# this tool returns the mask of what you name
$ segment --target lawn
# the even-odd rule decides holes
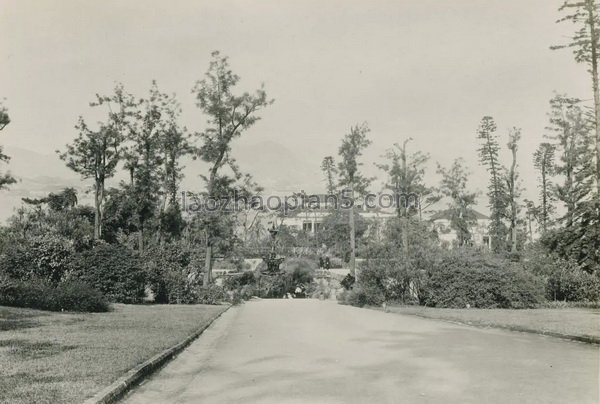
[[[498,309],[451,309],[433,308],[418,306],[391,306],[388,311],[397,313],[417,315],[429,318],[453,321],[472,325],[521,329],[544,333],[556,333],[576,336],[600,338],[600,309],[567,308],[547,309],[528,309],[520,310]]]
[[[96,393],[127,371],[165,349],[181,341],[225,310],[226,306],[189,305],[114,305],[114,310],[108,313],[86,314],[42,312],[36,310],[0,307],[0,403],[73,403],[80,402]]]

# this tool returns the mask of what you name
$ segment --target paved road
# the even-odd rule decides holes
[[[414,317],[337,305],[333,302],[310,300],[263,300],[249,302],[226,313],[183,353],[125,399],[127,403],[441,403],[598,403],[599,349],[595,346],[534,335],[488,329],[484,330]]]

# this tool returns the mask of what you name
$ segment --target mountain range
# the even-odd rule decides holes
[[[322,191],[324,187],[319,167],[320,156],[302,156],[300,152],[295,152],[277,142],[271,141],[264,142],[235,145],[232,154],[243,172],[252,174],[255,181],[264,188],[266,194],[287,194],[304,190],[309,193]],[[22,198],[40,198],[51,192],[56,192],[66,187],[74,187],[78,192],[80,204],[92,204],[93,199],[90,192],[92,184],[91,180],[84,181],[75,173],[68,169],[55,152],[44,153],[26,149],[6,146],[3,151],[11,158],[7,169],[20,181],[5,190],[0,191],[0,222],[6,221],[22,203]],[[181,184],[183,190],[196,191],[205,186],[199,174],[206,172],[206,164],[199,161],[188,159],[184,163],[185,167],[184,171],[185,177]],[[113,186],[126,178],[125,172],[121,172],[106,185]],[[2,172],[6,171],[6,165],[2,165]]]

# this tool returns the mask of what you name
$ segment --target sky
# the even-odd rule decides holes
[[[512,126],[523,129],[519,157],[525,196],[535,196],[535,175],[531,155],[544,136],[549,102],[555,91],[588,100],[592,97],[586,67],[575,63],[569,50],[551,51],[549,46],[566,42],[573,28],[567,24],[555,24],[561,0],[408,0],[198,1],[140,1],[0,0],[0,94],[13,122],[0,133],[0,144],[50,154],[77,136],[74,127],[78,116],[94,117],[88,105],[96,93],[107,94],[120,81],[132,93],[144,95],[155,78],[162,90],[176,93],[183,107],[183,122],[192,132],[204,129],[206,120],[194,103],[191,87],[204,75],[213,49],[229,56],[232,69],[241,77],[240,89],[252,90],[264,83],[268,95],[276,102],[261,113],[262,119],[237,142],[233,151],[256,145],[277,143],[294,152],[305,164],[296,169],[315,172],[324,156],[336,154],[342,137],[357,123],[368,122],[372,143],[363,158],[366,174],[379,174],[373,164],[392,145],[410,137],[409,150],[420,150],[431,155],[428,178],[435,180],[435,163],[449,166],[455,157],[463,157],[472,171],[472,186],[483,191],[488,177],[477,160],[476,126],[485,114],[496,118],[503,147],[507,141],[508,131]],[[324,182],[318,177],[314,188],[321,191]],[[507,166],[510,153],[503,151]]]

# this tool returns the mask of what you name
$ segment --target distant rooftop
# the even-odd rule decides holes
[[[447,210],[440,211],[432,215],[430,219],[428,220],[432,221],[439,220],[443,219],[450,220],[452,215],[452,210],[450,209],[445,209]],[[470,208],[469,212],[475,219],[480,220],[485,220],[490,219],[489,217]]]

